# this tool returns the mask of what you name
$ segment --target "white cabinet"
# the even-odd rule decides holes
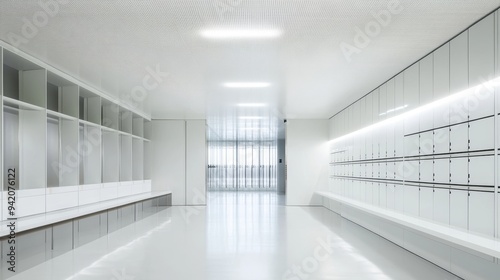
[[[450,127],[450,148],[451,152],[467,152],[468,150],[468,125],[467,123],[463,123],[458,125],[454,125]]]
[[[450,180],[452,184],[468,185],[466,184],[468,184],[468,158],[464,157],[465,158],[451,158],[450,161]]]
[[[468,192],[459,190],[450,190],[450,225],[464,229],[468,229]]]
[[[469,202],[469,231],[480,233],[492,237],[494,236],[494,214],[495,210],[494,205],[494,192],[482,192],[470,191]]]
[[[445,224],[449,224],[450,222],[450,194],[448,189],[436,189],[438,188],[434,189],[433,211],[433,217],[434,221]]]
[[[419,70],[420,62],[417,62],[405,70],[404,71],[404,106],[407,106],[406,109],[398,111],[402,113],[404,111],[413,109],[419,107]]]
[[[473,121],[469,123],[470,129],[469,127],[470,150],[473,151],[494,149],[494,127],[495,129],[494,120],[494,116],[489,118],[481,119],[482,120]]]
[[[404,186],[404,209],[405,213],[406,213],[413,216],[418,216],[419,214],[419,188],[415,186]]]
[[[404,140],[404,122],[399,120],[395,122],[394,127],[394,134],[395,140],[394,144],[395,150],[395,155],[396,157],[400,157],[404,156],[404,149],[405,145]]]
[[[448,42],[433,52],[433,78],[434,100],[441,99],[449,95],[450,77],[450,52],[449,43]]]
[[[405,186],[400,184],[395,184],[395,193],[394,204],[395,210],[403,213],[405,210]]]
[[[405,155],[406,157],[410,156],[414,156],[419,155],[419,151],[420,141],[419,143],[420,137],[419,139],[419,134],[412,134],[414,135],[406,136],[404,137],[405,149]]]
[[[450,181],[450,160],[446,158],[444,159],[438,159],[434,160],[434,181],[437,183],[449,183]]]
[[[450,42],[450,94],[457,93],[468,88],[469,84],[468,82],[469,70],[468,64],[469,60],[468,47],[468,31],[464,31],[464,32],[454,38]]]
[[[433,197],[434,193],[432,188],[427,188],[422,187],[420,190],[419,208],[420,212],[420,217],[425,218],[431,220],[433,219],[434,205]]]
[[[493,78],[495,71],[494,67],[495,55],[495,24],[495,14],[491,14],[473,25],[469,30],[469,77],[471,86],[477,85],[482,83],[486,80]]]
[[[434,152],[435,154],[439,154],[448,153],[449,151],[450,145],[449,143],[450,139],[449,128],[445,127],[445,128],[438,129],[434,131],[433,136],[434,148]]]
[[[494,186],[495,182],[494,171],[495,171],[494,166],[494,156],[493,155],[489,156],[470,157],[469,167],[470,179],[470,185],[475,185]]]
[[[406,160],[404,163],[404,170],[403,168],[404,176],[404,180],[407,181],[415,182],[419,181],[419,174],[420,170],[419,161],[417,160]]]
[[[432,159],[428,159],[424,160],[421,160],[420,163],[420,181],[423,182],[433,182],[434,165]]]
[[[420,155],[431,155],[433,154],[434,146],[434,135],[433,131],[427,131],[429,132],[422,133],[420,134],[419,147]]]
[[[388,125],[385,130],[386,132],[386,142],[387,146],[386,148],[388,157],[391,158],[395,156],[395,143],[394,128],[392,125]]]
[[[378,205],[383,208],[387,208],[387,188],[388,188],[387,184],[382,183],[380,184],[379,185],[379,203]]]
[[[386,189],[386,208],[388,209],[395,210],[396,208],[395,203],[396,205],[395,198],[396,200],[395,193],[396,188],[394,184],[387,184]]]

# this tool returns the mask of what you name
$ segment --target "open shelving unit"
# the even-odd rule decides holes
[[[5,46],[0,48],[0,93],[2,104],[0,108],[0,125],[3,135],[0,139],[3,172],[0,173],[5,191],[8,185],[6,180],[8,168],[15,168],[16,178],[18,216],[32,215],[126,196],[150,191],[149,159],[151,128],[150,119],[137,110],[110,98],[106,94],[94,89],[66,74],[28,55]],[[0,199],[1,219],[6,219],[6,212]]]

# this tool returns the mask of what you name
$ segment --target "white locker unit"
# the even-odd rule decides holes
[[[406,213],[413,216],[419,216],[419,188],[415,186],[410,186],[406,185],[405,187],[404,185],[404,209],[405,213]]]
[[[468,191],[464,190],[450,190],[450,225],[456,227],[464,229],[468,229]]]
[[[405,157],[414,156],[415,156],[419,155],[420,139],[420,135],[418,134],[412,134],[414,135],[409,135],[404,137],[405,149],[405,154],[404,152]]]
[[[469,209],[468,213],[469,229],[471,232],[475,232],[480,233],[486,235],[490,237],[494,237],[494,216],[495,211],[494,204],[494,193],[490,192],[470,191],[469,200]]]
[[[420,210],[419,216],[423,218],[431,220],[433,219],[434,209],[434,199],[433,201],[434,195],[433,188],[431,188],[421,187],[420,189],[419,196],[420,194],[419,203],[419,212]]]
[[[494,156],[493,155],[489,156],[478,156],[469,158],[469,163],[470,185],[494,187],[495,183],[495,176],[494,178],[495,170],[495,163]]]
[[[448,158],[440,158],[434,160],[434,182],[442,184],[446,184],[450,183],[450,159]]]
[[[378,205],[383,208],[387,208],[387,200],[388,190],[387,192],[388,185],[384,183],[380,183],[379,186],[379,203]]]
[[[446,127],[444,128],[437,129],[433,131],[433,136],[434,154],[444,154],[449,153],[450,149],[450,128]]]
[[[395,105],[395,83],[393,78],[385,83],[386,91],[386,106],[387,110],[396,108]],[[387,117],[392,117],[394,113],[395,112],[388,112],[387,115]]]
[[[396,186],[393,184],[387,184],[386,189],[386,208],[392,210],[396,210]]]
[[[432,155],[434,152],[434,132],[432,131],[426,131],[428,132],[420,133],[419,148],[420,155]]]
[[[387,105],[387,87],[385,83],[378,88],[379,98],[379,122],[380,120],[384,120],[387,118],[391,116],[391,112],[389,112],[389,111],[394,108],[388,108]]]
[[[439,223],[446,224],[446,225],[450,224],[450,190],[446,189],[434,188],[433,205],[433,220]]]
[[[495,74],[495,14],[491,14],[474,25],[469,30],[469,72],[470,86],[474,86],[479,85],[494,78]],[[469,115],[471,120],[486,116],[490,116],[494,114],[494,88],[480,87],[475,93],[471,95],[468,103]]]
[[[420,65],[420,61],[408,67],[403,73],[404,77],[404,102],[403,106],[407,107],[398,111],[402,113],[409,110],[419,107],[420,103],[419,98],[419,87],[420,83],[419,79]],[[418,130],[418,126],[413,128],[406,133],[411,133],[416,132],[415,129]],[[418,118],[416,122],[418,125]]]
[[[458,158],[451,158],[450,161],[450,183],[453,184],[466,185],[469,183],[469,179],[468,158],[466,157],[462,157]]]
[[[420,177],[419,181],[423,182],[432,183],[434,180],[433,176],[434,170],[434,160],[432,159],[425,159],[420,161]]]
[[[462,123],[460,124],[451,126],[450,129],[450,152],[467,152],[468,150],[469,145],[468,141],[469,137],[468,132],[468,123]]]
[[[470,151],[493,150],[494,148],[495,134],[494,136],[495,126],[494,117],[490,117],[470,122],[469,123],[469,133],[470,147]]]

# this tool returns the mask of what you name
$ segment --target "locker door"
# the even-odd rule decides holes
[[[387,178],[390,179],[395,179],[395,163],[393,162],[388,162],[387,165]]]
[[[459,190],[451,190],[450,197],[450,225],[464,229],[468,228],[467,218],[468,220],[468,192]]]
[[[436,106],[434,106],[433,111],[433,127],[436,128],[440,128],[449,125],[450,121],[449,119],[450,109],[449,105],[446,101],[446,103],[441,103]]]
[[[423,188],[423,186],[420,190],[420,197],[419,201],[420,205],[419,210],[420,208],[420,217],[432,220],[433,219],[434,207],[434,203],[433,198],[434,194],[432,188]]]
[[[449,183],[450,181],[450,160],[445,158],[446,159],[436,159],[434,162],[434,181],[437,183]]]
[[[367,164],[367,168],[366,177],[369,178],[373,178],[373,163],[369,163]]]
[[[462,124],[456,125],[450,127],[450,146],[451,152],[467,152],[468,150],[468,126],[467,122]]]
[[[421,160],[420,163],[420,180],[418,181],[432,183],[433,181],[433,176],[434,166],[433,161],[432,159],[429,159],[425,160]]]
[[[469,124],[469,128],[470,150],[473,151],[494,149],[494,127],[495,129],[494,121],[494,117],[488,118],[470,122]]]
[[[448,189],[434,189],[433,217],[434,221],[448,225],[450,222],[450,194]]]
[[[395,155],[396,157],[400,157],[404,156],[404,130],[404,126],[402,121],[396,121],[394,126],[395,146]]]
[[[371,204],[373,203],[372,199],[373,195],[373,190],[369,185],[367,182],[363,181],[361,183],[360,181],[361,187],[361,191],[363,195],[364,196],[362,201],[367,202],[365,203]]]
[[[407,181],[415,182],[419,181],[419,172],[420,172],[419,168],[420,168],[418,160],[413,160],[409,161],[409,160],[404,162],[404,180]]]
[[[419,147],[420,143],[419,138],[419,134],[413,134],[415,135],[406,136],[404,137],[405,149],[405,156],[414,156],[419,155]]]
[[[449,95],[450,71],[450,45],[451,44],[447,43],[442,46],[433,52],[434,56],[433,63],[433,78],[434,100],[441,99]],[[440,127],[449,123],[444,123],[434,122],[435,127]],[[443,118],[438,117],[438,121],[442,121]],[[435,112],[439,112],[437,109]]]
[[[419,102],[421,106],[431,103],[433,99],[433,53],[424,58],[420,62],[420,83],[419,88],[420,92],[419,97],[420,98]],[[420,126],[419,124],[420,131],[426,130],[433,129],[433,109],[429,109],[420,112]]]
[[[434,131],[433,135],[434,141],[434,153],[437,154],[449,153],[450,144],[449,143],[450,139],[449,132],[449,128],[442,128]]]
[[[380,175],[379,177],[383,179],[386,179],[387,177],[387,163],[383,162],[384,163],[380,163],[379,168]]]
[[[395,210],[395,185],[393,184],[387,184],[386,189],[386,208],[391,210]]]
[[[388,125],[386,129],[386,140],[387,146],[386,148],[388,157],[391,158],[395,156],[395,147],[394,130],[394,126],[390,125]]]
[[[379,206],[383,208],[387,208],[387,188],[388,188],[387,184],[379,184]]]
[[[434,144],[434,136],[432,131],[427,131],[429,132],[421,133],[420,136],[419,147],[420,155],[431,155],[433,154]]]
[[[381,158],[386,158],[387,156],[387,136],[385,132],[385,130],[382,130],[378,133],[379,137],[379,154]]]
[[[494,157],[492,154],[491,156],[473,157],[470,158],[469,166],[470,180],[470,185],[477,185],[494,186],[495,182],[494,178]]]
[[[469,87],[468,79],[469,73],[468,60],[468,31],[465,31],[450,41],[450,94],[461,92]],[[456,123],[468,120],[467,119],[468,109],[463,106],[467,104],[462,100],[458,100],[450,104],[450,123]]]
[[[420,62],[417,62],[408,68],[403,72],[404,76],[404,104],[408,106],[405,110],[398,111],[398,113],[409,110],[419,107],[419,76]],[[418,131],[418,118],[415,118],[417,126],[412,128],[410,133]],[[407,128],[407,126],[404,127]]]
[[[361,195],[360,186],[359,181],[351,181],[352,183],[352,189],[353,199],[360,201],[363,201],[364,199]]]
[[[405,213],[406,213],[410,215],[417,216],[419,215],[419,188],[415,186],[404,186],[404,207]]]
[[[405,212],[405,205],[404,207],[405,201],[405,194],[404,196],[405,190],[404,192],[405,187],[404,185],[396,184],[395,187],[395,191],[394,204],[395,210],[400,212],[403,213]]]
[[[450,179],[452,184],[468,185],[468,175],[469,174],[468,167],[468,158],[451,158],[450,161]]]
[[[483,83],[488,80],[493,78],[495,74],[494,64],[495,60],[495,41],[494,14],[492,14],[477,23],[469,29],[469,72],[470,86],[475,86]],[[494,88],[481,87],[481,89],[470,96],[469,107],[470,120],[494,114]]]
[[[487,235],[494,238],[494,214],[495,210],[494,205],[494,193],[470,191],[469,202],[469,230],[475,232]]]
[[[394,179],[398,180],[402,180],[404,179],[404,175],[405,163],[402,161],[397,161],[396,163],[395,161],[395,165],[396,171],[395,169],[396,178]]]
[[[373,177],[375,178],[379,178],[379,163],[374,163],[373,166]]]
[[[369,183],[369,185],[372,189],[372,204],[375,206],[379,206],[380,202],[380,196],[379,198],[380,192],[380,184],[378,183]]]

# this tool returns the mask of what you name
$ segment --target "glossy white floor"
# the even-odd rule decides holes
[[[204,279],[225,280],[250,279],[254,280],[307,279],[457,279],[457,277],[350,222],[322,207],[283,207],[283,197],[272,193],[245,192],[209,193],[207,207],[171,207],[129,226],[26,271],[9,279],[90,279],[123,280],[162,279],[189,280]]]

